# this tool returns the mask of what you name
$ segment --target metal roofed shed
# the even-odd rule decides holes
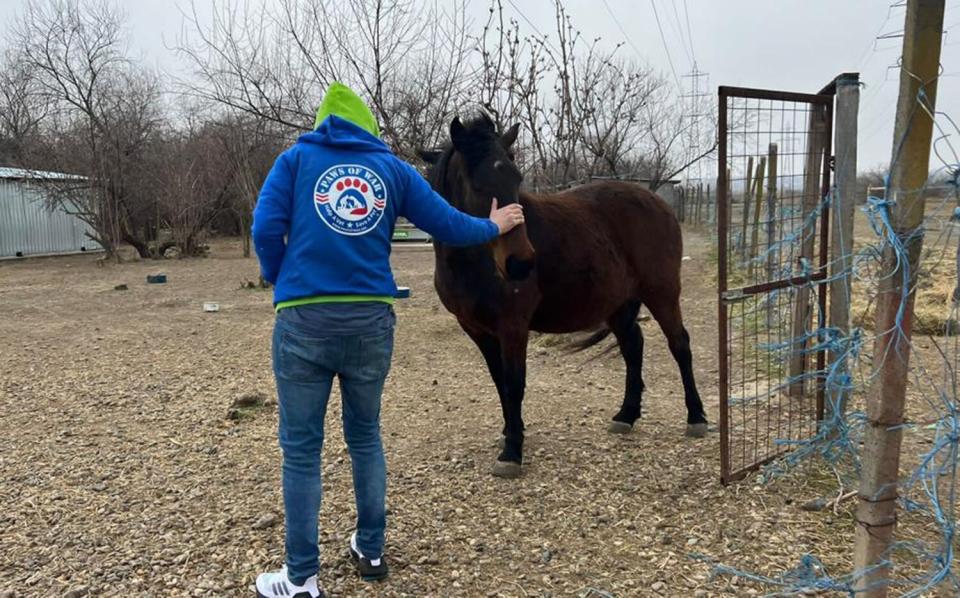
[[[72,180],[86,180],[82,176],[62,173],[14,168],[0,167],[0,259],[34,256],[76,253],[90,251],[102,251],[102,247],[86,234],[93,230],[78,217],[57,207],[51,207],[45,185]]]

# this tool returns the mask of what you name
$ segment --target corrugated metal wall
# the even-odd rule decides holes
[[[101,250],[100,246],[84,234],[90,228],[76,217],[59,210],[50,211],[43,200],[42,188],[16,179],[0,179],[0,258],[46,254],[66,253]]]
[[[677,185],[669,183],[665,183],[655,192],[664,200],[676,211],[678,207],[678,200]],[[647,188],[649,188],[649,183],[641,183]]]

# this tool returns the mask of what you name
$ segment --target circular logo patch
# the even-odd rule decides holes
[[[355,236],[368,233],[378,225],[385,210],[387,198],[385,185],[378,174],[365,167],[357,165],[340,165],[331,168],[324,172],[317,181],[314,192],[314,202],[318,214],[325,224],[338,233]]]

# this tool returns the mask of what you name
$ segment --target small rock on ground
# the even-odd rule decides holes
[[[89,593],[89,589],[86,585],[82,585],[69,589],[64,595],[65,598],[80,598],[87,595]]]
[[[231,406],[233,408],[248,408],[252,407],[263,406],[268,397],[259,391],[252,392],[243,394],[236,398]]]
[[[277,524],[278,520],[277,514],[269,513],[259,518],[252,526],[255,530],[266,529],[272,527]]]
[[[826,507],[827,501],[823,498],[816,498],[805,503],[801,506],[801,510],[814,512],[821,511]]]

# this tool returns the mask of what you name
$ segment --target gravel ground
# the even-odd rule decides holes
[[[238,242],[222,241],[203,259],[99,265],[95,255],[0,263],[0,440],[0,596],[249,596],[256,572],[281,565],[283,533],[274,387],[269,362],[270,292],[240,288],[257,274],[254,260],[241,258]],[[655,322],[646,321],[645,416],[630,436],[610,436],[604,431],[621,398],[624,368],[619,358],[564,357],[560,346],[544,336],[532,342],[525,413],[529,431],[523,477],[510,481],[490,476],[501,422],[498,401],[479,354],[439,303],[432,288],[433,254],[428,248],[403,247],[393,254],[398,283],[412,287],[413,297],[398,304],[399,323],[394,366],[384,397],[383,426],[389,466],[388,581],[372,586],[356,580],[345,550],[354,519],[351,480],[336,398],[331,402],[324,458],[321,583],[331,596],[698,596],[759,594],[761,589],[724,577],[711,578],[709,566],[690,557],[697,552],[748,570],[770,572],[793,566],[804,552],[816,552],[834,572],[848,569],[852,529],[848,503],[837,512],[805,512],[799,505],[832,488],[829,476],[790,477],[763,488],[748,480],[724,489],[718,482],[719,435],[697,440],[686,438],[680,377]],[[688,231],[683,303],[701,389],[711,422],[717,422],[716,302],[706,238]],[[260,392],[266,403],[227,417],[234,400]],[[166,285],[147,285],[145,275],[161,270],[169,276]],[[219,302],[219,313],[203,313],[203,301]]]

